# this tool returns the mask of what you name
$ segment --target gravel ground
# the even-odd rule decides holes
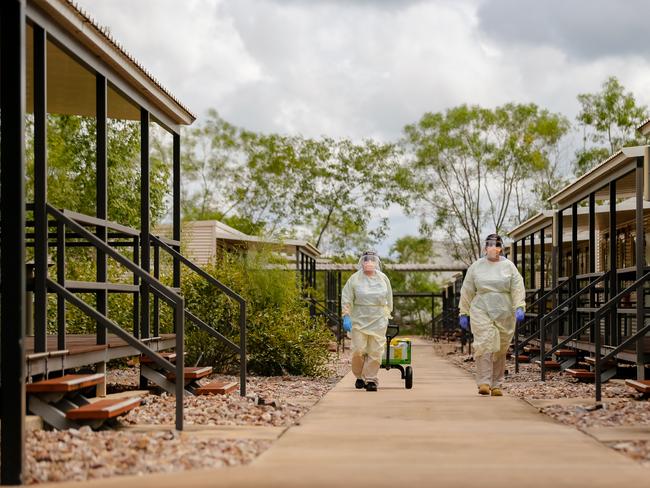
[[[582,382],[556,371],[547,372],[547,381],[541,383],[539,366],[534,364],[520,364],[519,374],[507,374],[504,383],[503,389],[506,394],[527,400],[544,399],[585,398],[584,404],[564,405],[560,403],[540,408],[541,412],[564,424],[571,425],[580,430],[596,427],[639,426],[650,426],[650,401],[642,399],[632,388],[628,387],[620,380],[612,380],[602,385],[602,397],[604,401],[599,405],[595,405],[595,387],[593,383]],[[606,445],[650,467],[650,441],[607,442]],[[457,366],[473,374],[475,364],[466,357],[456,353],[447,353],[447,359]],[[508,360],[506,368],[508,372],[514,373],[514,360]]]
[[[27,483],[69,480],[79,481],[118,475],[141,474],[224,467],[249,463],[270,446],[273,441],[253,439],[220,439],[189,435],[179,436],[173,431],[138,432],[109,430],[97,431],[84,427],[78,430],[58,431],[52,430],[30,431],[27,436],[26,448],[27,460]],[[291,377],[248,377],[247,397],[240,397],[237,391],[227,395],[192,397],[185,398],[185,421],[189,424],[211,425],[292,426],[350,370],[349,352],[337,356],[332,354],[330,365],[331,375],[325,378]],[[144,397],[143,404],[121,419],[122,424],[173,424],[175,403],[173,396],[151,394]],[[135,369],[110,370],[107,374],[108,394],[137,389],[138,375]],[[238,377],[215,375],[203,381],[218,379],[239,382]]]

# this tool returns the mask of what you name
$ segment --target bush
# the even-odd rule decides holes
[[[308,308],[302,298],[295,272],[267,267],[274,261],[271,253],[263,251],[247,257],[233,253],[226,253],[217,264],[206,267],[207,271],[247,300],[247,346],[249,371],[262,375],[279,375],[284,374],[317,376],[325,373],[328,356],[327,344],[332,338],[322,319],[310,317]],[[189,310],[235,343],[239,345],[239,304],[196,275],[184,275],[182,289]],[[189,324],[186,329],[187,361],[189,365],[201,358],[201,363],[211,365],[220,372],[235,372],[238,368],[238,355],[229,347]]]

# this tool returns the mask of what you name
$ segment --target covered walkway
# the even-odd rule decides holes
[[[352,376],[348,375],[303,418],[300,425],[289,428],[271,447],[249,466],[141,477],[122,477],[93,482],[84,482],[84,486],[154,486],[158,488],[195,487],[366,487],[444,487],[448,486],[469,487],[537,486],[572,487],[579,485],[594,487],[645,486],[650,478],[650,471],[572,427],[562,425],[543,415],[523,401],[512,397],[478,397],[472,377],[433,353],[431,345],[417,341],[414,350],[414,385],[412,390],[405,389],[397,371],[380,371],[380,391],[372,393],[354,389]],[[81,485],[68,483],[52,485],[59,487]]]

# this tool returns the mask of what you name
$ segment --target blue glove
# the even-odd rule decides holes
[[[459,321],[460,327],[464,330],[468,330],[469,328],[469,317],[466,315],[460,315],[459,317]]]
[[[525,318],[525,313],[523,309],[523,308],[520,307],[516,309],[515,313],[515,317],[518,322],[522,322]]]
[[[352,323],[351,318],[347,315],[346,314],[343,318],[343,327],[344,331],[349,332],[352,330]]]

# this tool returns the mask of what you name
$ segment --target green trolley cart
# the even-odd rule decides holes
[[[406,338],[396,338],[399,334],[399,326],[395,325],[389,324],[387,329],[386,336],[387,339],[385,356],[382,360],[381,367],[387,370],[396,369],[400,371],[402,380],[404,380],[406,389],[411,389],[413,384],[413,370],[411,366],[411,340]]]

